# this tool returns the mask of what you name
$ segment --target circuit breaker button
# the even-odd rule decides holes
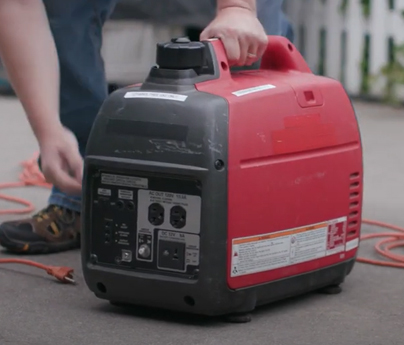
[[[139,256],[143,258],[148,258],[150,256],[151,250],[149,246],[150,245],[144,244],[140,246],[138,252]]]

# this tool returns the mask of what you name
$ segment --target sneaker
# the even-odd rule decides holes
[[[76,249],[80,248],[80,230],[81,226],[79,213],[59,207],[54,205],[50,205],[35,215],[31,218],[15,221],[5,222],[0,225],[0,245],[11,252],[29,254],[40,254],[60,252],[72,249]]]

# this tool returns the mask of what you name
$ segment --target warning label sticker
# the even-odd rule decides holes
[[[241,276],[275,269],[309,261],[343,252],[345,251],[346,216],[322,223],[272,233],[249,237],[241,238],[237,238],[232,241],[232,262],[231,277]]]
[[[119,189],[118,192],[118,198],[120,199],[133,200],[133,195],[134,197],[133,191],[129,190],[125,190]]]
[[[239,90],[232,93],[234,95],[238,97],[247,95],[249,94],[267,90],[271,89],[276,88],[274,85],[270,84],[264,84],[266,85],[262,85],[246,89]]]
[[[188,97],[187,95],[175,94],[171,93],[153,92],[126,92],[126,93],[123,98],[142,98],[159,99],[168,100],[179,101],[184,102]]]
[[[347,242],[346,243],[345,251],[347,252],[352,250],[358,248],[359,244],[359,238],[358,238],[351,240]]]
[[[98,194],[100,195],[107,196],[111,196],[111,192],[112,193],[110,189],[98,188]]]
[[[143,178],[131,176],[127,176],[119,175],[112,174],[102,173],[101,178],[101,183],[105,185],[112,185],[124,187],[139,188],[143,188],[147,189],[148,187],[148,180],[147,178]]]

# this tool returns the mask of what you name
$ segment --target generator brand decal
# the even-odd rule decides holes
[[[250,94],[267,90],[277,88],[273,85],[271,84],[267,84],[263,85],[250,88],[239,90],[231,93],[234,95],[238,97],[244,96]]]
[[[272,270],[309,261],[344,252],[346,248],[345,245],[345,238],[347,218],[343,217],[322,223],[256,236],[234,239],[232,242],[232,262],[231,277],[241,276],[266,271]]]
[[[140,98],[157,99],[168,100],[184,102],[188,97],[187,95],[183,95],[170,93],[156,92],[127,92],[124,96],[124,98]]]
[[[113,185],[122,187],[141,188],[147,189],[148,187],[148,180],[147,178],[143,178],[131,176],[127,176],[111,174],[103,173],[101,175],[101,183],[105,185]]]
[[[322,117],[318,112],[314,114],[310,114],[290,116],[284,118],[284,128],[272,132],[272,139],[273,149],[275,154],[285,154],[303,152],[307,150],[313,150],[321,148],[335,149],[340,148],[345,148],[346,145],[338,146],[339,141],[334,124],[328,123],[324,123]]]

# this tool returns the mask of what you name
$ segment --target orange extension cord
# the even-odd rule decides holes
[[[0,190],[13,188],[34,186],[47,188],[50,189],[51,185],[46,182],[44,177],[39,168],[37,160],[38,156],[37,152],[32,158],[22,163],[23,170],[19,177],[19,182],[6,183],[0,184]],[[21,264],[35,267],[43,270],[60,281],[61,282],[75,284],[73,277],[74,270],[69,267],[48,266],[30,260],[11,258],[9,259],[0,259],[0,264]],[[0,215],[23,214],[28,214],[35,210],[35,208],[33,204],[27,200],[7,195],[0,193],[0,199],[13,203],[20,204],[26,207],[12,209],[0,210]]]
[[[358,262],[376,265],[400,268],[404,268],[404,255],[400,255],[392,252],[393,249],[404,246],[404,228],[382,222],[370,220],[363,220],[363,223],[391,230],[395,232],[384,232],[361,235],[361,241],[376,238],[384,238],[376,243],[375,247],[375,251],[389,260],[377,260],[360,257],[356,258]],[[52,186],[46,182],[44,177],[39,168],[37,161],[38,152],[32,158],[22,163],[23,170],[19,177],[19,182],[8,183],[0,184],[0,190],[12,188],[34,186],[48,188]],[[0,259],[0,264],[21,264],[33,266],[42,269],[62,282],[67,283],[75,283],[72,277],[73,269],[66,267],[59,267],[42,265],[33,261],[13,258],[14,259]],[[33,204],[29,201],[0,193],[0,199],[25,206],[24,208],[0,210],[0,215],[21,214],[27,214],[32,212],[35,208]]]

